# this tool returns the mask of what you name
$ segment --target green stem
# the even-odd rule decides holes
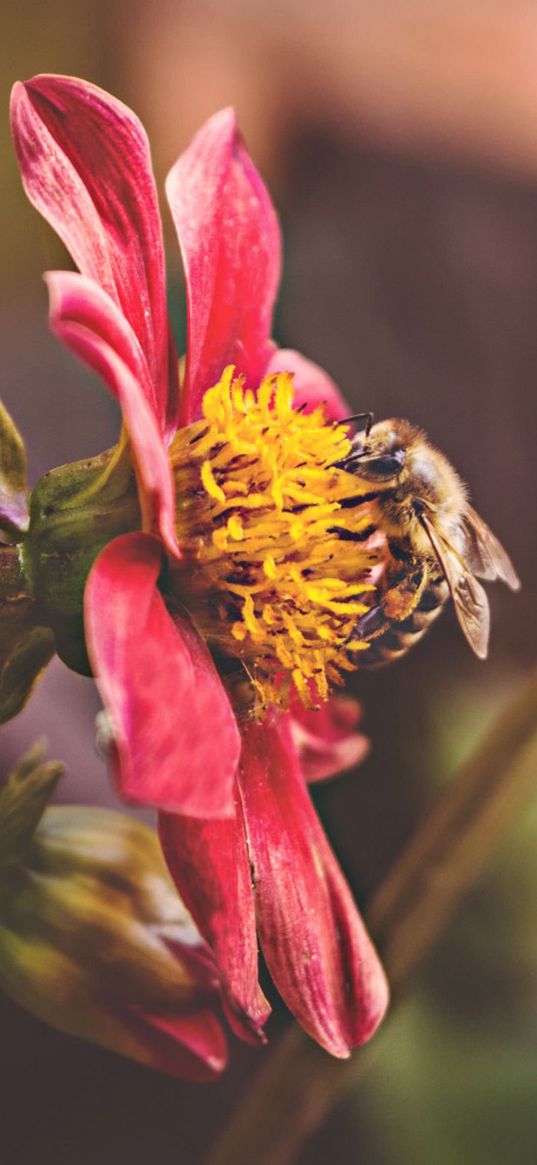
[[[381,952],[396,1003],[447,926],[451,916],[498,843],[505,837],[519,810],[535,792],[535,774],[537,762],[537,672],[534,672],[418,829],[371,903],[368,920]],[[338,1100],[375,1059],[378,1038],[348,1061],[333,1060],[296,1027],[288,1032],[260,1072],[229,1125],[203,1164],[207,1165],[292,1165],[305,1139],[320,1125]]]

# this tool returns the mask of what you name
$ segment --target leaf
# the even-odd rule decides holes
[[[63,770],[63,765],[58,762],[43,762],[43,742],[36,742],[8,778],[0,794],[0,868],[16,863],[23,857]]]
[[[35,626],[15,645],[0,674],[0,724],[10,720],[22,710],[39,676],[54,654],[55,646],[53,633],[47,627]]]
[[[9,533],[22,533],[28,528],[29,516],[27,500],[27,463],[24,443],[11,417],[0,400],[0,528]]]

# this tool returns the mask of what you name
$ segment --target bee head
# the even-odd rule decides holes
[[[356,434],[352,441],[352,451],[346,461],[345,469],[361,479],[372,483],[398,481],[406,467],[409,446],[417,435],[417,431],[407,421],[389,420],[374,424],[370,430]]]

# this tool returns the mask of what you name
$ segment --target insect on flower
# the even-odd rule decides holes
[[[136,115],[104,91],[74,78],[41,76],[15,87],[11,104],[14,139],[26,193],[69,248],[78,272],[48,272],[51,328],[59,338],[103,379],[122,409],[123,435],[116,449],[87,462],[51,471],[32,491],[29,526],[19,525],[20,560],[37,614],[67,664],[94,674],[108,715],[111,772],[123,797],[159,808],[162,846],[179,892],[216,959],[229,1017],[239,1034],[257,1039],[270,1009],[258,983],[257,934],[272,977],[289,1007],[308,1032],[334,1055],[345,1056],[374,1032],[388,1004],[383,970],[308,796],[306,780],[335,772],[363,755],[363,737],[354,731],[358,711],[331,694],[367,647],[352,631],[370,606],[382,562],[383,538],[366,536],[367,514],[342,505],[356,490],[356,477],[340,465],[352,453],[345,404],[327,374],[293,350],[278,350],[271,339],[271,318],[280,275],[280,232],[270,197],[240,138],[232,109],[211,117],[172,169],[165,186],[181,249],[187,292],[187,349],[181,385],[167,318],[161,224],[147,141]],[[346,544],[334,526],[354,535]]]
[[[369,640],[371,646],[361,659],[364,666],[375,666],[405,653],[424,634],[451,594],[458,621],[472,649],[480,659],[487,656],[490,617],[487,595],[475,576],[490,580],[500,579],[515,591],[521,585],[506,550],[468,502],[465,487],[445,456],[432,446],[422,432],[405,420],[391,419],[372,426],[372,415],[368,413],[365,429],[353,438],[351,454],[342,461],[342,468],[354,474],[366,491],[342,505],[363,506],[366,500],[373,520],[387,537],[389,557],[383,580],[382,600],[357,622],[354,634]]]

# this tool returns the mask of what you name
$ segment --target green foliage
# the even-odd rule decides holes
[[[10,415],[0,400],[0,528],[11,535],[20,534],[27,529],[29,517],[27,499],[27,464],[25,447],[21,437]]]
[[[16,645],[12,653],[5,663],[0,675],[0,723],[4,723],[16,716],[23,708],[42,672],[54,654],[55,646],[53,633],[47,628],[38,626],[30,629]]]
[[[23,859],[58,780],[63,771],[63,766],[59,762],[43,762],[43,745],[38,741],[20,762],[7,780],[0,793],[0,870],[18,863]]]

